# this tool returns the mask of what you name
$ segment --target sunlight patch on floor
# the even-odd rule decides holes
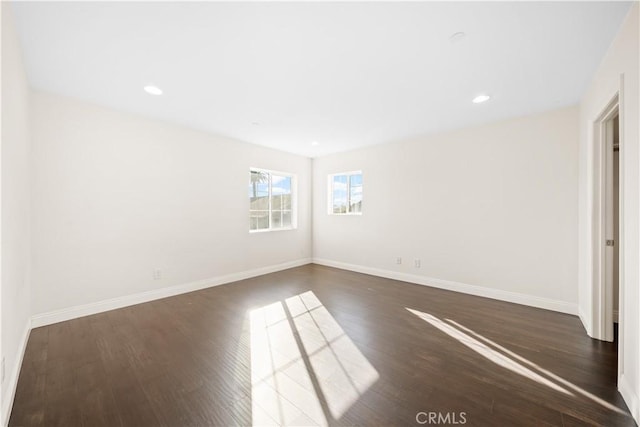
[[[331,414],[334,419],[340,418],[344,413],[379,377],[378,373],[350,339],[330,313],[320,302],[311,291],[288,299],[286,303],[293,317],[295,326],[299,334],[307,355]]]
[[[628,415],[626,412],[606,401],[590,393],[582,388],[547,370],[519,355],[511,351],[478,333],[450,319],[444,319],[448,322],[456,326],[466,332],[489,344],[515,359],[525,364],[534,368],[567,387],[599,404],[606,408],[624,415]]]
[[[327,425],[344,414],[356,401],[379,377],[377,372],[349,338],[328,311],[312,292],[308,292],[253,310],[249,314],[250,326],[252,425]]]
[[[488,346],[480,341],[462,332],[432,315],[412,309],[405,308],[410,312],[429,323],[433,326],[457,340],[464,345],[493,362],[500,366],[555,390],[568,395],[573,395],[571,392],[553,382],[505,355]]]

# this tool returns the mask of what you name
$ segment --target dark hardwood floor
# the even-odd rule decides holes
[[[591,340],[573,316],[314,265],[303,267],[34,329],[29,339],[9,426],[114,426],[303,425],[409,425],[458,424],[490,426],[550,425],[557,426],[597,425],[610,426],[635,426],[615,386],[616,366],[615,344]]]

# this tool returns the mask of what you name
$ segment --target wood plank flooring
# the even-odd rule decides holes
[[[125,426],[330,425],[399,425],[460,424],[484,426],[576,426],[580,425],[631,426],[635,424],[616,388],[616,345],[589,339],[577,317],[314,265],[306,266],[35,329],[29,339],[9,426]]]

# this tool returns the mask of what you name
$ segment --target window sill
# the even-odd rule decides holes
[[[296,227],[287,227],[285,228],[279,228],[267,229],[253,230],[249,230],[249,233],[252,234],[266,233],[270,232],[287,231],[295,230],[298,228]]]

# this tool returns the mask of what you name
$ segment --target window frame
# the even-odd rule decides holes
[[[251,222],[249,225],[249,233],[258,233],[282,231],[294,230],[297,229],[297,174],[293,173],[274,170],[256,167],[249,167],[249,176],[251,180],[251,172],[260,172],[268,174],[268,211],[269,227],[261,229],[251,229]],[[272,177],[273,175],[291,178],[291,226],[275,228],[272,227],[272,195]],[[251,197],[249,197],[249,207],[248,211],[251,215]],[[251,181],[249,183],[251,186]]]
[[[351,176],[360,175],[362,182],[362,186],[364,189],[364,176],[362,170],[353,170],[353,171],[334,173],[328,175],[328,215],[345,216],[362,216],[362,209],[358,212],[350,212],[351,202]],[[347,212],[341,213],[334,212],[334,208],[333,204],[334,198],[334,178],[337,176],[346,176],[347,186],[346,194],[347,198]]]

